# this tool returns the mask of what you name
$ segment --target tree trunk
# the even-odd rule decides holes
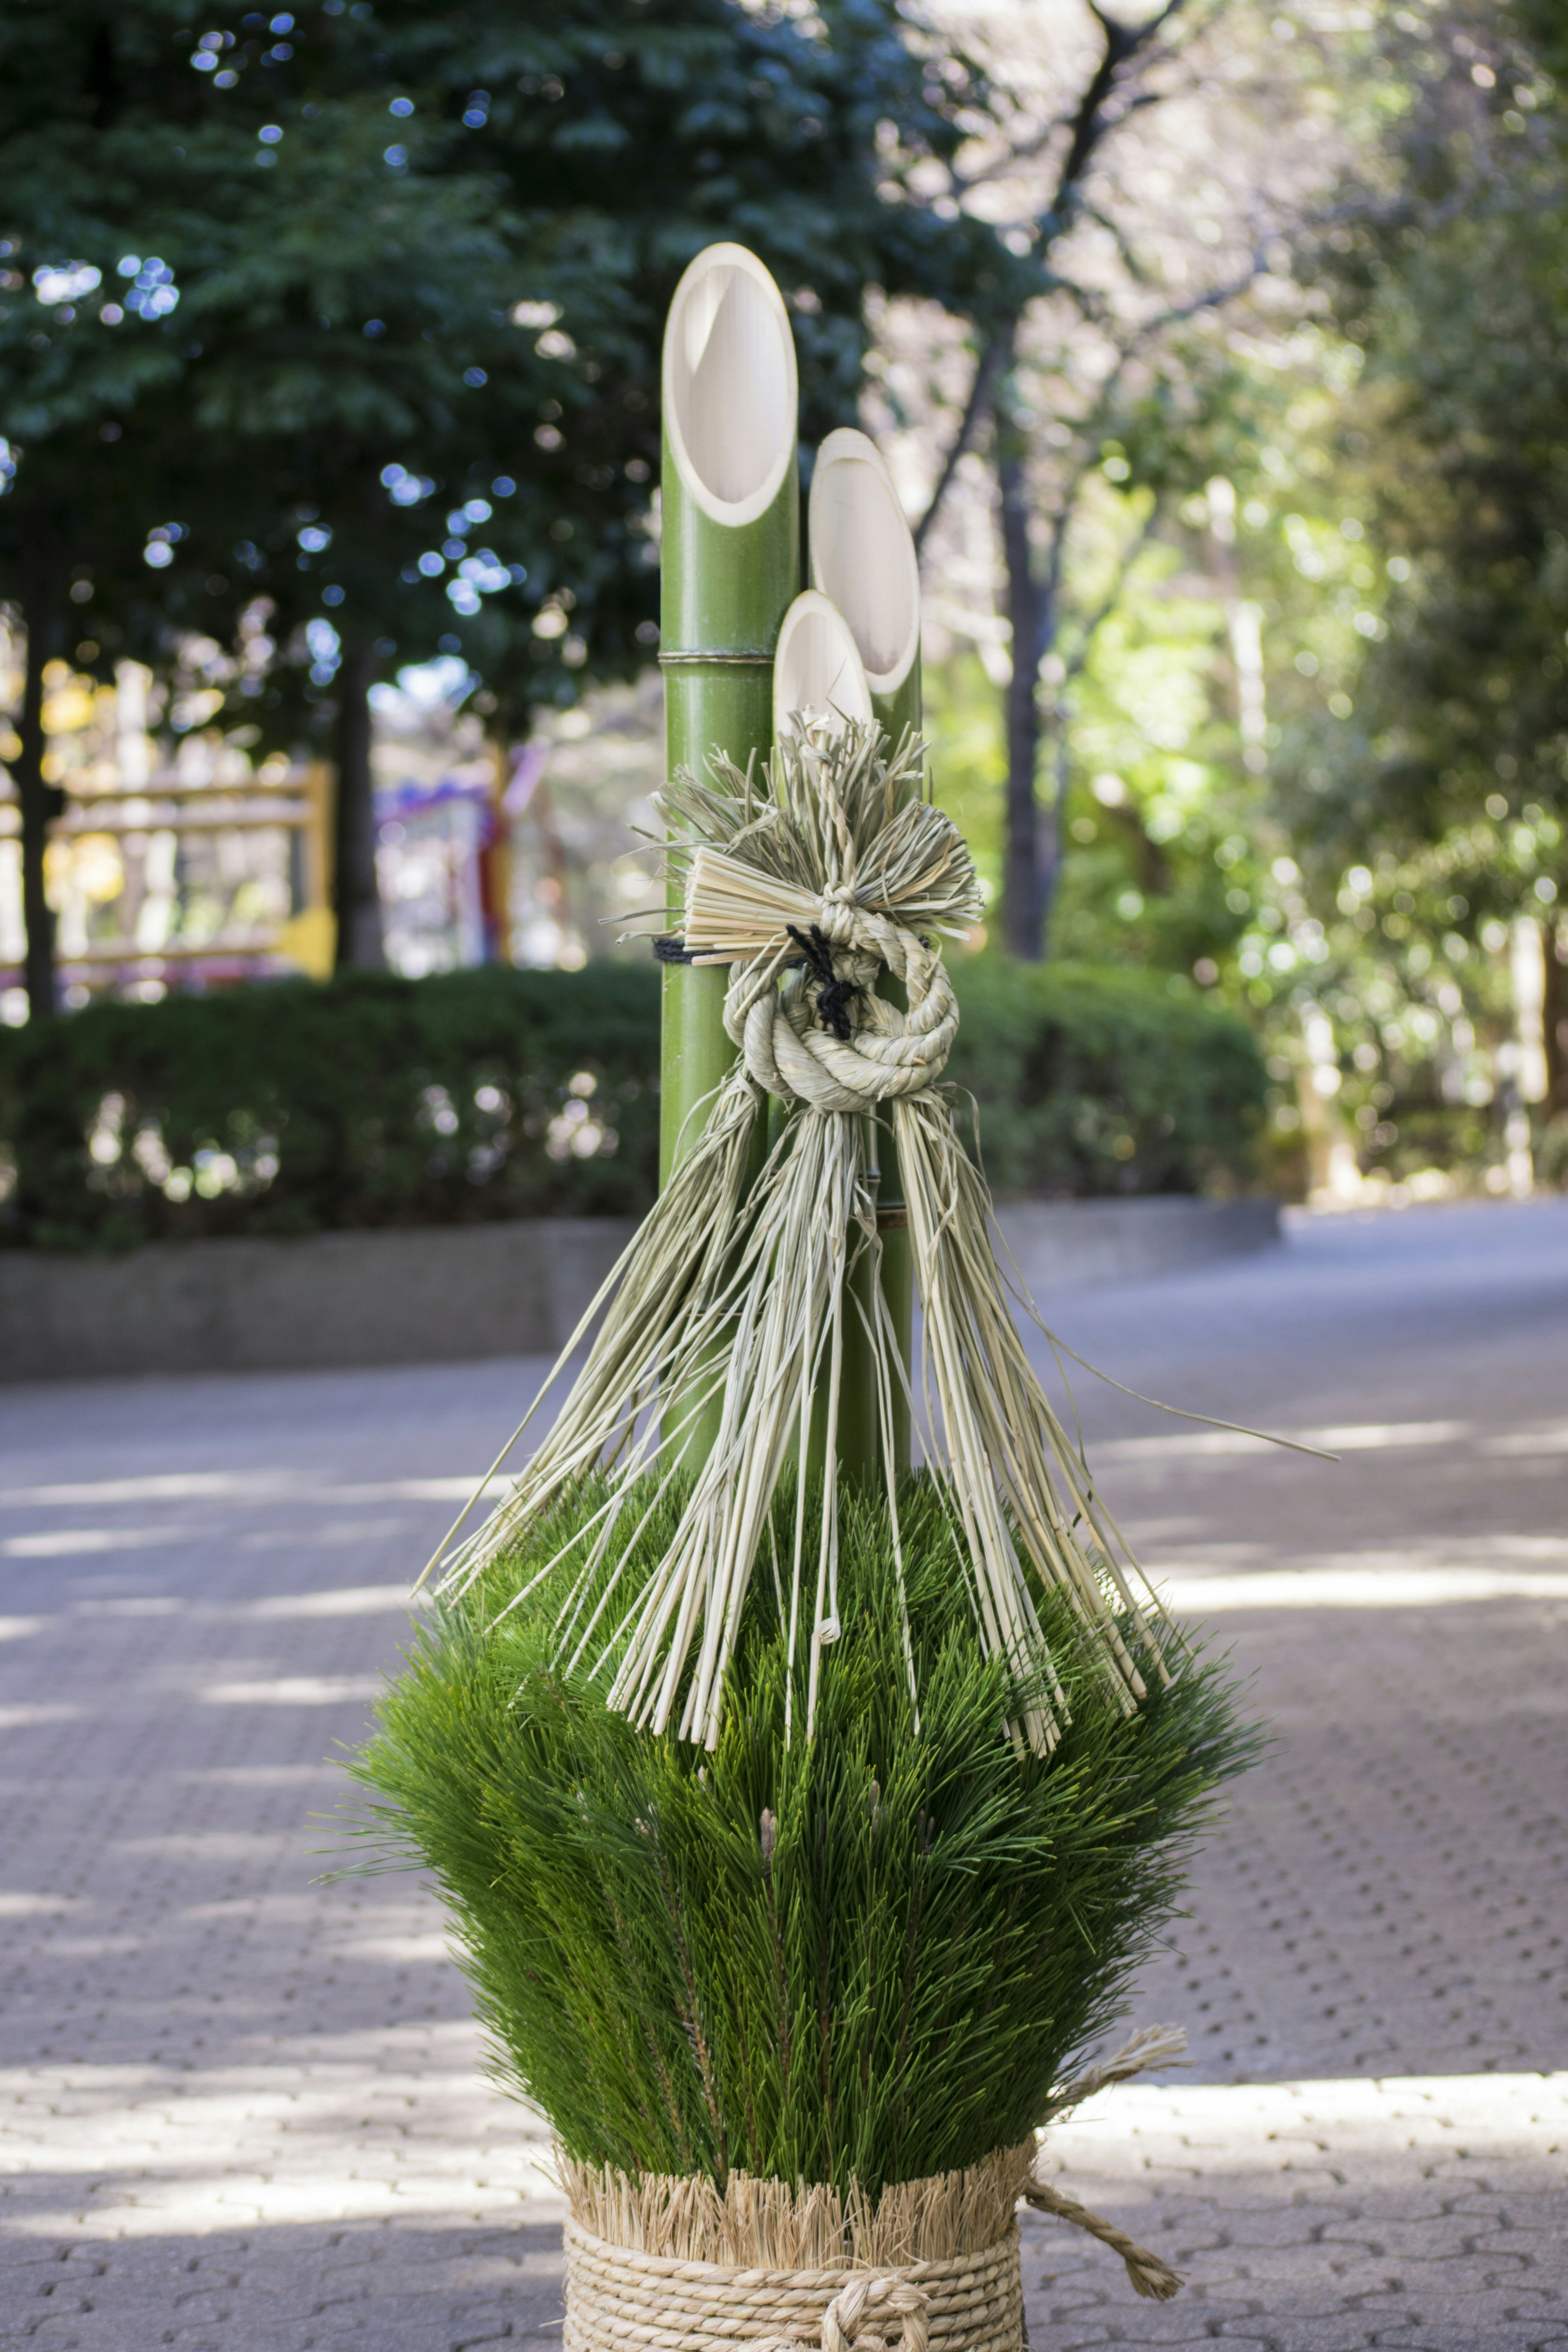
[[[376,835],[371,762],[371,721],[368,697],[377,666],[371,643],[345,641],[338,679],[339,710],[336,736],[338,778],[335,819],[334,908],[337,924],[336,965],[337,970],[386,968],[386,957],[376,866]]]
[[[1049,802],[1039,810],[1037,825],[1040,954],[1042,960],[1051,953],[1051,927],[1062,859],[1062,828],[1067,799],[1070,765],[1070,702],[1061,696],[1050,714],[1041,718],[1044,750],[1041,763],[1051,775],[1051,791]]]
[[[1002,926],[1007,946],[1019,959],[1032,961],[1043,961],[1051,894],[1055,886],[1055,804],[1042,808],[1039,795],[1039,775],[1044,730],[1040,702],[1039,667],[1051,636],[1051,594],[1037,574],[1030,539],[1027,482],[1021,453],[1005,455],[998,463],[1002,536],[1012,648],[1012,669],[1006,694],[1007,783]]]
[[[1543,925],[1544,972],[1543,1036],[1548,1081],[1545,1116],[1552,1117],[1568,1113],[1568,922],[1547,918]]]
[[[20,803],[23,908],[26,937],[25,979],[31,1019],[40,1021],[52,1017],[57,1009],[54,917],[45,891],[45,862],[49,824],[64,806],[63,792],[46,782],[42,769],[47,743],[43,723],[44,672],[57,624],[55,608],[59,575],[45,519],[29,518],[20,596],[25,634],[23,700],[17,726],[20,748],[14,769]]]

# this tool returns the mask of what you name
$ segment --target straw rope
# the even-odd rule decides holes
[[[1131,2284],[1140,2296],[1163,2301],[1172,2298],[1179,2290],[1184,2281],[1161,2257],[1140,2245],[1128,2232],[1035,2177],[1024,2187],[1024,2201],[1089,2233],[1122,2257]]]
[[[751,2352],[885,2352],[894,2335],[904,2352],[1023,2352],[1024,2334],[1017,2200],[1085,2231],[1121,2257],[1135,2293],[1162,2302],[1179,2291],[1181,2276],[1131,2235],[1039,2177],[1036,2142],[995,2152],[967,2170],[889,2185],[872,2201],[853,2183],[845,2197],[828,2186],[730,2175],[721,2192],[707,2178],[632,2175],[558,2158],[571,2211],[563,2234],[567,2261],[566,2352],[718,2352],[740,2345]],[[1103,2072],[1107,2082],[1171,2063],[1172,2030],[1138,2035]],[[1060,2111],[1075,2101],[1069,2092],[1055,2103]]]
[[[685,2261],[613,2245],[570,2220],[563,2231],[567,2258],[566,2352],[611,2352],[611,2347],[638,2346],[651,2352],[717,2352],[724,2346],[745,2344],[760,2352],[795,2352],[818,2343],[824,2352],[846,2352],[857,2343],[867,2352],[886,2345],[894,2322],[905,2352],[1019,2352],[1023,2340],[1019,2243],[1016,2222],[996,2244],[962,2255],[883,2271],[835,2267],[792,2271],[736,2268]]]
[[[713,2352],[730,2343],[791,2352],[819,2343],[824,2352],[884,2347],[894,2329],[907,2352],[1018,2352],[1022,2341],[1022,2300],[1017,2223],[993,2245],[948,2258],[881,2270],[836,2265],[800,2270],[742,2268],[687,2261],[616,2245],[570,2220],[564,2232],[568,2268],[565,2342],[569,2352],[610,2352],[608,2347],[638,2345],[653,2352]]]
[[[1047,2120],[1054,2122],[1106,2088],[1148,2072],[1189,2063],[1186,2057],[1187,2040],[1185,2027],[1164,2024],[1136,2030],[1125,2043],[1108,2058],[1092,2064],[1065,2086],[1053,2092],[1046,2111]]]
[[[855,1034],[845,1041],[817,1024],[810,977],[804,969],[779,991],[777,957],[764,957],[743,968],[727,993],[724,1022],[754,1081],[773,1096],[800,1101],[816,1111],[869,1112],[881,1102],[925,1091],[942,1076],[958,1027],[957,1003],[938,951],[897,923],[855,906],[842,885],[818,900],[812,926],[835,953],[835,970],[858,1001]],[[874,993],[874,982],[883,964],[905,984],[909,1001],[907,1013]],[[691,887],[696,902],[706,878],[700,857]]]
[[[1017,1699],[1013,1738],[1047,1754],[1069,1718],[1062,1682],[1036,1604],[1031,1574],[1063,1604],[1061,1635],[1094,1664],[1103,1695],[1128,1715],[1146,1695],[1145,1674],[1168,1682],[1170,1628],[1040,1385],[993,1254],[986,1183],[963,1150],[940,1079],[959,1018],[936,939],[967,929],[980,908],[973,861],[949,818],[918,796],[922,746],[911,733],[892,752],[874,726],[828,732],[800,721],[783,735],[765,779],[715,755],[706,782],[683,771],[657,797],[672,822],[671,860],[685,870],[683,958],[732,967],[724,1021],[741,1055],[695,1126],[677,1170],[547,1383],[585,1340],[589,1353],[552,1427],[486,1523],[438,1558],[445,1592],[461,1591],[590,1472],[613,1465],[612,1490],[532,1582],[573,1561],[557,1623],[559,1663],[603,1682],[609,1704],[648,1730],[715,1746],[750,1581],[779,1480],[794,1467],[800,1500],[780,1603],[787,1620],[786,1744],[795,1733],[797,1666],[804,1666],[805,1736],[813,1735],[824,1658],[840,1636],[837,1410],[851,1342],[866,1341],[902,1608],[904,1580],[894,1462],[895,1405],[913,1387],[880,1283],[875,1135],[892,1131],[923,1316],[924,1449],[946,1510],[982,1652],[1005,1663]],[[664,1490],[688,1470],[676,1531],[653,1573],[634,1585],[625,1572],[649,1507],[628,1507],[644,1472]],[[770,1094],[790,1111],[755,1182],[753,1151]],[[810,1528],[804,1506],[815,1414],[825,1427],[820,1499]],[[904,984],[906,1008],[876,993],[884,968]],[[905,1610],[904,1662],[917,1723],[920,1700]]]

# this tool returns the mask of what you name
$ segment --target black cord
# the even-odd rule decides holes
[[[812,925],[809,936],[792,925],[786,925],[787,933],[802,952],[785,962],[784,970],[807,970],[816,984],[816,1008],[822,1024],[840,1042],[849,1042],[853,1034],[848,1009],[852,1000],[863,992],[859,983],[838,977],[834,970],[831,949],[819,925]],[[655,935],[652,942],[654,957],[661,964],[691,966],[695,959],[680,934]]]
[[[849,1042],[853,1034],[848,1010],[850,1001],[862,992],[860,984],[839,978],[835,973],[831,947],[820,927],[812,924],[809,936],[792,925],[786,925],[787,933],[802,952],[786,963],[785,970],[807,970],[817,983],[816,1010],[824,1026],[841,1042]]]

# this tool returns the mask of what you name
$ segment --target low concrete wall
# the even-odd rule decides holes
[[[1027,1287],[1035,1294],[1139,1279],[1278,1243],[1281,1234],[1280,1206],[1274,1199],[1249,1199],[1221,1202],[1179,1196],[1138,1199],[1015,1202],[998,1209],[998,1219],[1008,1247]]]
[[[189,1371],[274,1370],[438,1360],[553,1351],[567,1339],[633,1229],[630,1219],[562,1218],[450,1228],[345,1232],[287,1239],[227,1239],[150,1245],[119,1256],[0,1253],[0,1365],[9,1380]]]
[[[0,1378],[10,1381],[132,1374],[285,1370],[554,1353],[570,1335],[633,1229],[630,1220],[552,1219],[474,1226],[153,1244],[118,1257],[0,1251]],[[1153,1200],[1017,1204],[999,1211],[1000,1224],[1025,1283],[1035,1294],[1141,1276],[1268,1244],[1279,1236],[1276,1203]]]

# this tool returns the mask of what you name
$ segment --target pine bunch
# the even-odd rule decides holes
[[[1072,2054],[1111,2023],[1132,1972],[1168,1924],[1216,1788],[1254,1751],[1223,1664],[1195,1658],[1129,1717],[1113,1706],[1061,1601],[1028,1570],[1072,1715],[1055,1750],[1039,1757],[1010,1734],[1017,1684],[976,1645],[966,1579],[931,1480],[917,1475],[900,1492],[904,1582],[921,1706],[915,1728],[887,1501],[848,1493],[841,1498],[841,1638],[825,1657],[814,1736],[786,1732],[786,1592],[763,1559],[750,1589],[723,1730],[714,1752],[638,1729],[606,1705],[602,1682],[557,1665],[556,1619],[575,1575],[572,1557],[532,1582],[604,1499],[597,1483],[570,1498],[424,1623],[354,1770],[371,1796],[360,1826],[384,1866],[423,1864],[445,1895],[501,2083],[541,2106],[570,2158],[634,2172],[706,2175],[721,2187],[732,2170],[876,2195],[883,2184],[966,2167],[1041,2125]],[[646,1522],[614,1599],[623,1608],[668,1549],[684,1497],[648,1481]],[[775,1499],[769,1547],[787,1559],[796,1503],[787,1487]]]

